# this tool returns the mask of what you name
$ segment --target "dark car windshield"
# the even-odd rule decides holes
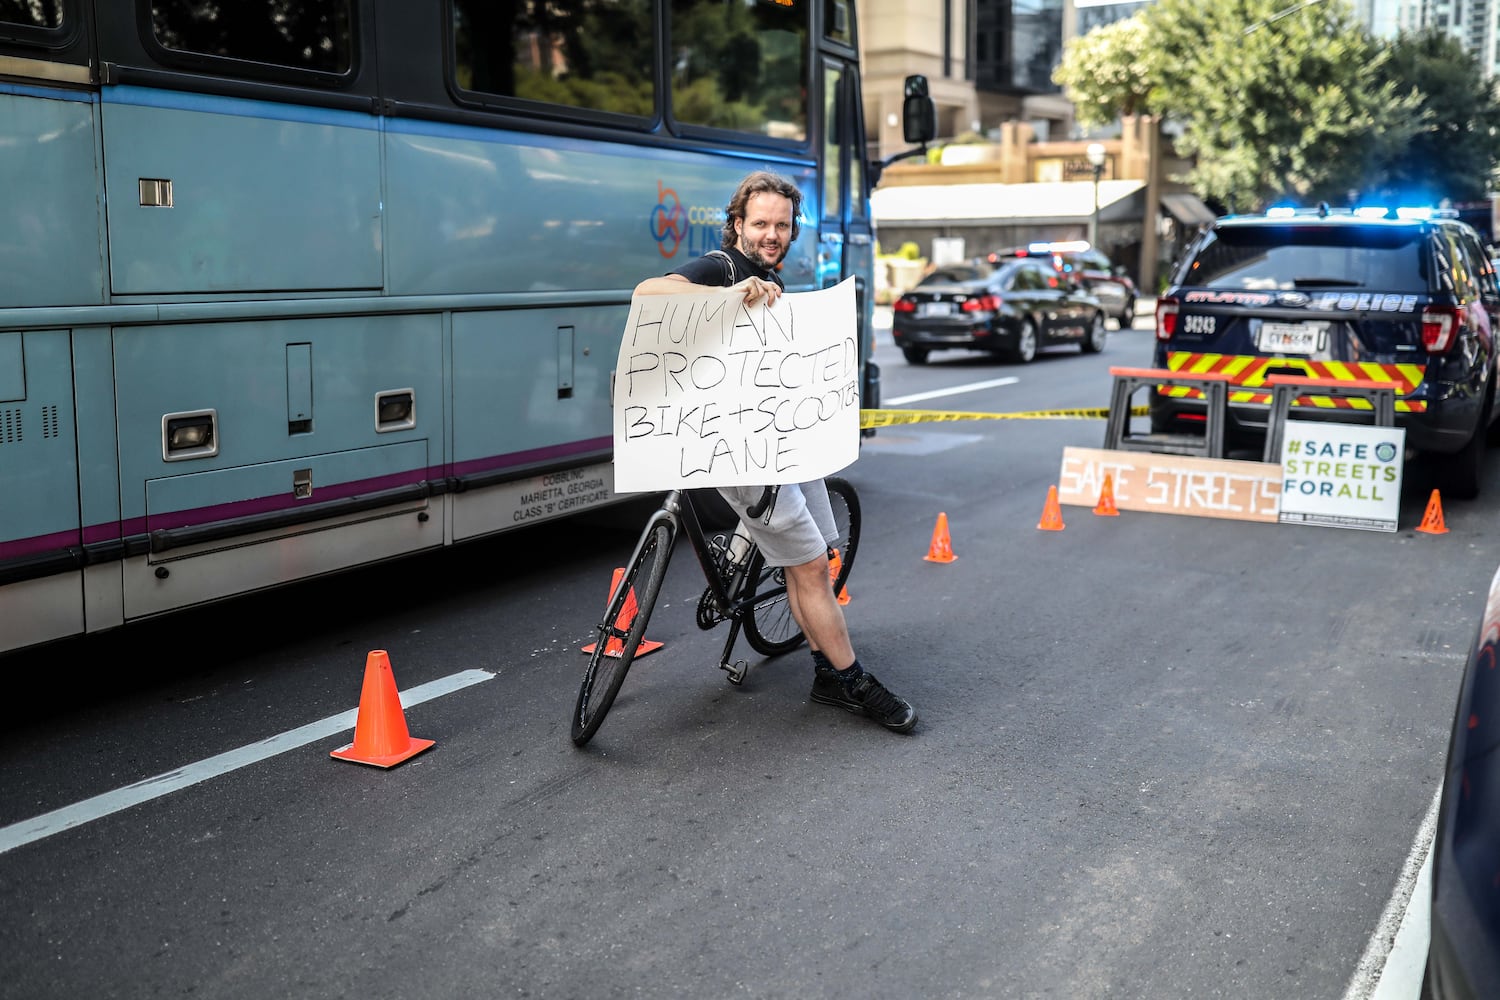
[[[947,264],[939,267],[921,280],[919,285],[946,284],[960,283],[981,280],[989,276],[995,270],[986,264]]]
[[[1210,234],[1178,279],[1181,284],[1241,290],[1268,290],[1368,288],[1389,292],[1423,292],[1427,288],[1424,232],[1416,226],[1299,225],[1222,226]]]

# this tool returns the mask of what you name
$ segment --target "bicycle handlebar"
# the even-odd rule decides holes
[[[757,502],[746,510],[747,516],[752,520],[760,518],[774,502],[779,486],[768,486],[764,487],[761,496]]]

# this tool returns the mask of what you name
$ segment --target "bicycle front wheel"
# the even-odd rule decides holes
[[[744,621],[746,639],[754,650],[766,656],[778,656],[796,649],[805,638],[792,613],[785,586],[784,572],[779,568],[767,566],[758,548],[746,570],[757,596]],[[829,550],[838,556],[838,569],[831,582],[836,595],[842,592],[849,577],[857,550],[861,526],[861,515],[857,493],[848,481],[839,477],[829,477],[825,481],[838,535]]]
[[[663,582],[674,536],[668,523],[658,523],[650,527],[611,597],[604,617],[597,627],[597,638],[580,687],[571,725],[571,739],[575,746],[584,746],[597,731],[614,702],[637,651]]]

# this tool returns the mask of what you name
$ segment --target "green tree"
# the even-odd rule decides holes
[[[1243,211],[1283,199],[1345,201],[1349,191],[1366,189],[1395,152],[1425,127],[1418,96],[1380,75],[1387,53],[1360,25],[1346,1],[1233,0],[1209,5],[1197,0],[1160,0],[1133,17],[1141,23],[1104,38],[1093,52],[1084,38],[1069,47],[1057,75],[1085,122],[1141,111],[1172,119],[1182,129],[1175,146],[1195,163],[1184,179],[1206,198]]]
[[[1054,71],[1053,81],[1064,88],[1075,106],[1077,120],[1087,126],[1108,124],[1120,116],[1142,113],[1146,110],[1151,88],[1159,76],[1155,63],[1158,51],[1151,39],[1148,26],[1141,16],[1131,16],[1067,41],[1063,57]]]
[[[1447,33],[1436,30],[1401,34],[1388,45],[1389,57],[1379,71],[1382,78],[1398,86],[1417,89],[1426,127],[1403,146],[1393,150],[1382,164],[1385,176],[1374,185],[1377,194],[1388,200],[1433,204],[1445,198],[1460,202],[1484,199],[1491,187],[1495,164],[1500,161],[1500,106],[1494,86],[1484,81],[1480,59]]]
[[[1160,0],[1142,14],[1162,54],[1157,64],[1160,76],[1151,98],[1157,112],[1171,114],[1185,124],[1178,151],[1197,159],[1188,181],[1207,197],[1238,208],[1257,208],[1280,199],[1345,201],[1348,191],[1362,189],[1391,153],[1423,128],[1416,97],[1379,75],[1387,53],[1359,24],[1346,0],[1286,5],[1287,0],[1233,0],[1223,5],[1203,5],[1195,0]]]

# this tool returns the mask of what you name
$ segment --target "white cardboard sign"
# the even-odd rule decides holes
[[[817,291],[782,294],[774,306],[746,306],[740,294],[731,290],[633,297],[614,374],[614,487],[617,492],[645,492],[683,487],[749,486],[803,482],[831,475],[853,463],[859,452],[859,361],[853,278]]]
[[[1279,521],[1283,522],[1396,532],[1402,482],[1405,429],[1355,424],[1286,420],[1283,435],[1281,460],[1283,476]]]

